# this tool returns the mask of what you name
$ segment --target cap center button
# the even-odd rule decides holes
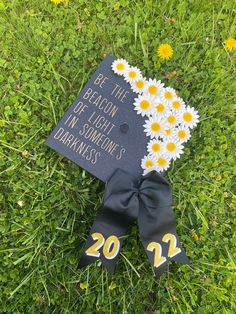
[[[127,133],[129,129],[129,125],[126,123],[122,123],[120,126],[120,131],[123,133]]]

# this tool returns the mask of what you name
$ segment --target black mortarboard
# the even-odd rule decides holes
[[[143,129],[144,119],[135,112],[133,105],[134,99],[138,95],[131,90],[130,84],[127,83],[122,76],[116,75],[111,68],[112,62],[116,59],[112,56],[108,55],[101,64],[84,87],[78,97],[69,108],[47,139],[45,143],[80,166],[88,171],[95,176],[103,181],[107,181],[116,169],[120,168],[132,174],[136,177],[142,174],[141,163],[141,159],[145,156],[148,138],[145,134]]]

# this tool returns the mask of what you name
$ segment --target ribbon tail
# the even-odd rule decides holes
[[[102,207],[101,211],[94,222],[86,242],[83,248],[83,252],[79,262],[77,268],[81,268],[86,266],[94,262],[99,260],[109,273],[113,274],[115,270],[116,263],[118,259],[120,250],[121,250],[123,244],[124,236],[126,235],[129,225],[129,221],[125,220],[122,214],[109,210],[110,208]]]
[[[180,250],[179,251],[174,257],[168,256],[170,247],[164,242],[163,244],[162,238],[158,234],[155,240],[151,238],[147,239],[141,236],[141,240],[145,251],[156,275],[157,279],[159,279],[166,269],[170,261],[174,261],[179,262],[183,264],[188,264],[189,260],[182,246],[179,242],[177,239],[177,241],[176,250]],[[175,232],[176,238],[178,238],[177,234]],[[175,235],[174,234],[173,230],[171,234],[173,235]]]
[[[142,193],[140,201],[140,208],[138,218],[138,222],[140,235],[144,249],[158,278],[163,273],[170,261],[176,261],[184,264],[188,263],[188,259],[178,237],[176,230],[175,216],[171,206],[172,202],[172,193],[170,184],[165,178],[158,174],[152,175],[147,176],[142,185]]]
[[[160,218],[149,215],[146,217],[139,218],[140,237],[145,251],[153,268],[157,278],[159,278],[165,270],[169,262],[172,261],[181,262],[179,263],[186,264],[190,262],[180,242],[176,231],[174,217],[175,216],[167,214],[172,212],[171,206],[167,208],[162,208],[165,212],[162,217],[163,219],[161,222]],[[170,219],[171,217],[170,221],[165,220],[168,215]]]

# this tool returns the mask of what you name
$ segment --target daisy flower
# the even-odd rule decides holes
[[[146,87],[146,79],[143,77],[141,76],[138,78],[139,79],[131,83],[131,88],[134,92],[139,93],[143,93]]]
[[[170,159],[166,154],[163,154],[159,155],[156,159],[156,166],[155,170],[158,172],[160,172],[164,171],[168,169],[170,165]]]
[[[153,104],[151,98],[146,95],[139,95],[134,101],[134,110],[136,110],[138,115],[139,113],[142,117],[146,115],[146,116],[150,115],[153,109]]]
[[[150,140],[147,146],[147,149],[150,154],[151,155],[155,156],[155,155],[163,153],[164,149],[163,144],[164,143],[159,140],[153,139],[154,140]]]
[[[179,114],[180,122],[184,124],[185,126],[190,128],[191,129],[196,126],[199,121],[199,115],[198,113],[193,107],[187,106],[185,110],[181,111]]]
[[[162,135],[162,137],[164,140],[169,138],[173,136],[174,136],[175,132],[174,134],[174,129],[168,126],[164,131]]]
[[[177,97],[173,99],[170,104],[170,107],[172,111],[178,113],[176,112],[180,112],[180,110],[184,110],[186,107],[184,101],[179,97]]]
[[[167,44],[161,44],[158,49],[157,52],[158,56],[162,59],[168,59],[172,57],[173,53],[173,49],[171,45]]]
[[[180,156],[183,152],[183,148],[184,148],[182,144],[173,137],[170,138],[164,141],[164,146],[166,155],[171,159],[173,158],[175,160],[180,157]]]
[[[178,115],[175,113],[171,111],[170,111],[168,115],[166,115],[165,120],[166,118],[167,125],[171,128],[172,128],[179,124],[180,123],[180,119]]]
[[[130,83],[134,82],[139,79],[140,76],[141,78],[141,71],[136,67],[130,67],[125,71],[124,76],[125,80]]]
[[[162,93],[162,96],[165,100],[169,102],[173,101],[173,99],[177,97],[176,92],[173,88],[169,87],[168,87],[164,88],[164,89]]]
[[[188,128],[184,126],[181,125],[175,129],[174,132],[174,136],[176,139],[178,141],[182,143],[185,142],[187,142],[191,136],[190,133],[189,128]]]
[[[146,92],[152,96],[154,96],[154,97],[161,93],[163,91],[164,85],[159,79],[158,81],[155,79],[149,79],[146,86]]]
[[[236,50],[236,39],[231,37],[224,41],[225,48],[229,51]]]
[[[153,170],[154,170],[156,165],[154,157],[153,157],[149,155],[148,156],[144,156],[144,157],[141,162],[141,166],[144,171],[143,175],[144,174],[145,174]]]
[[[129,66],[128,62],[124,59],[117,59],[113,61],[112,66],[111,66],[113,71],[117,74],[119,75],[123,75],[126,71],[127,69],[128,71]]]
[[[152,138],[157,138],[162,135],[164,131],[166,128],[166,124],[164,120],[162,118],[157,116],[158,115],[154,115],[150,117],[149,120],[146,120],[144,126],[144,131],[146,134],[146,135],[151,137]]]
[[[169,115],[169,107],[168,103],[164,100],[160,98],[156,98],[158,99],[155,99],[153,103],[154,103],[153,113],[157,114],[157,115],[162,117],[167,115],[168,113]]]

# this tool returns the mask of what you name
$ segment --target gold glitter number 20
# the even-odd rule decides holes
[[[120,242],[117,236],[113,235],[109,236],[105,241],[103,234],[96,232],[98,233],[92,233],[91,235],[92,237],[96,242],[89,247],[85,252],[88,256],[99,257],[100,255],[99,249],[103,246],[103,255],[104,255],[106,259],[111,259],[115,258],[119,251],[120,247]]]

